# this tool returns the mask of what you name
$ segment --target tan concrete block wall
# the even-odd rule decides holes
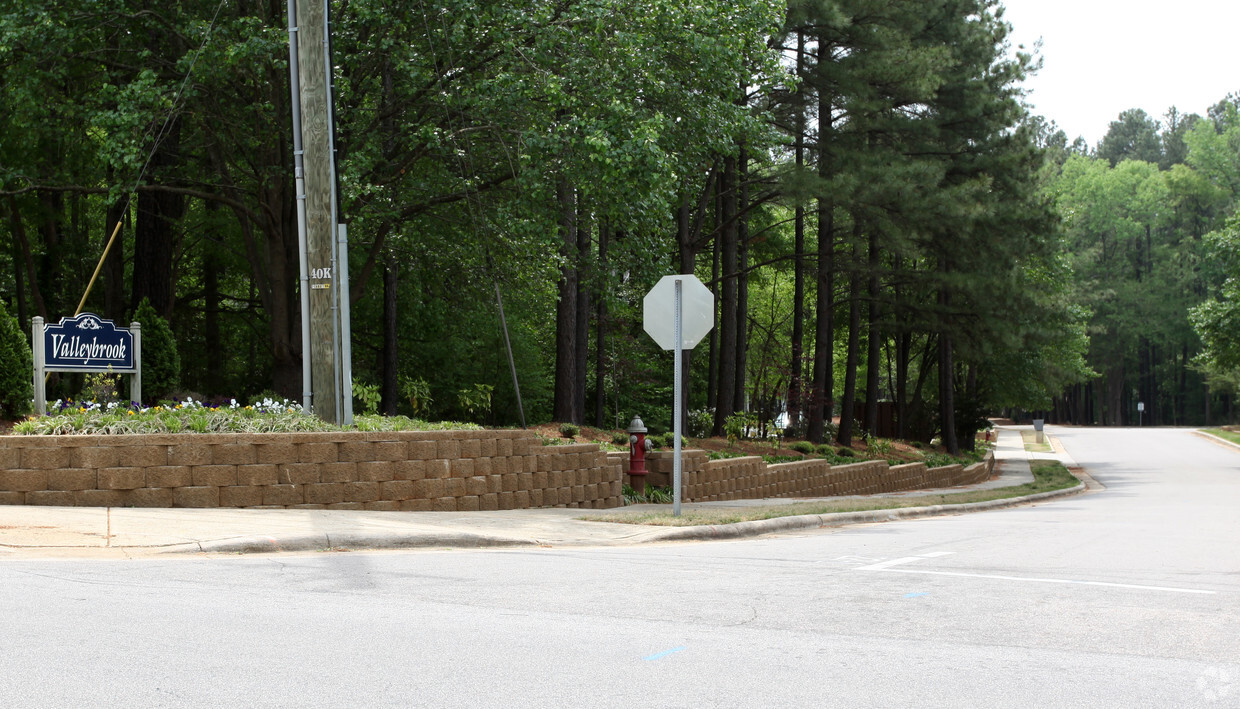
[[[0,504],[45,504],[97,506],[273,507],[396,510],[487,510],[553,506],[603,508],[622,506],[622,485],[629,482],[627,453],[605,453],[592,443],[546,446],[528,431],[437,431],[264,434],[109,436],[0,436]],[[977,483],[993,474],[994,457],[965,469],[958,465],[928,470],[920,463],[890,467],[878,460],[833,467],[820,459],[770,465],[755,457],[710,461],[705,450],[682,450],[685,501],[868,494]],[[647,455],[647,485],[670,485],[673,462],[670,450]]]
[[[536,435],[525,431],[440,431],[432,432],[359,432],[337,433],[110,436],[0,436],[0,504],[46,504],[100,506],[273,507],[396,510],[448,510],[509,509],[539,506],[610,507],[622,505],[623,468],[594,445],[542,446]]]

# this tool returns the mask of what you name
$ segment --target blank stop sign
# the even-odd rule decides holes
[[[694,348],[713,327],[714,296],[702,282],[690,273],[664,276],[646,295],[643,302],[643,325],[646,332],[665,350],[675,350],[674,320],[675,282],[681,280],[681,347],[686,350]]]

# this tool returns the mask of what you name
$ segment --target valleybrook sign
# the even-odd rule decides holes
[[[34,367],[35,408],[38,415],[46,412],[45,380],[47,372],[102,372],[132,374],[130,400],[139,401],[141,396],[141,343],[139,323],[135,322],[128,329],[116,327],[114,323],[91,313],[83,313],[72,318],[64,318],[56,325],[45,325],[41,317],[32,317],[32,336]]]

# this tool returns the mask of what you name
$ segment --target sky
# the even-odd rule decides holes
[[[1200,114],[1232,92],[1240,93],[1240,45],[1236,41],[1240,20],[1240,0],[1178,0],[1174,2],[1143,0],[1002,0],[1006,20],[1013,26],[1012,44],[1031,49],[1040,37],[1043,69],[1025,82],[1033,112],[1057,123],[1072,140],[1081,135],[1092,148],[1106,134],[1109,124],[1125,109],[1140,108],[1160,122],[1172,105],[1182,114]]]

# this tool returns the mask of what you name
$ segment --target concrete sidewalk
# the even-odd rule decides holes
[[[787,517],[725,525],[686,527],[664,527],[597,522],[581,519],[616,511],[559,508],[486,512],[390,512],[319,510],[195,509],[0,506],[0,558],[74,557],[125,558],[167,555],[284,552],[335,550],[544,546],[614,546],[646,543],[733,538],[793,530],[992,509],[1083,491],[1082,487],[1035,496],[966,505],[916,507],[887,510]],[[1071,468],[1075,465],[1060,446],[1052,454],[1029,454],[1024,450],[1020,431],[1031,427],[1001,427],[995,450],[999,477],[978,485],[867,496],[901,498],[1010,486],[1032,481],[1029,457],[1060,459]],[[784,505],[807,501],[802,498],[753,500],[683,504],[684,510]],[[669,505],[627,507],[630,511]]]

